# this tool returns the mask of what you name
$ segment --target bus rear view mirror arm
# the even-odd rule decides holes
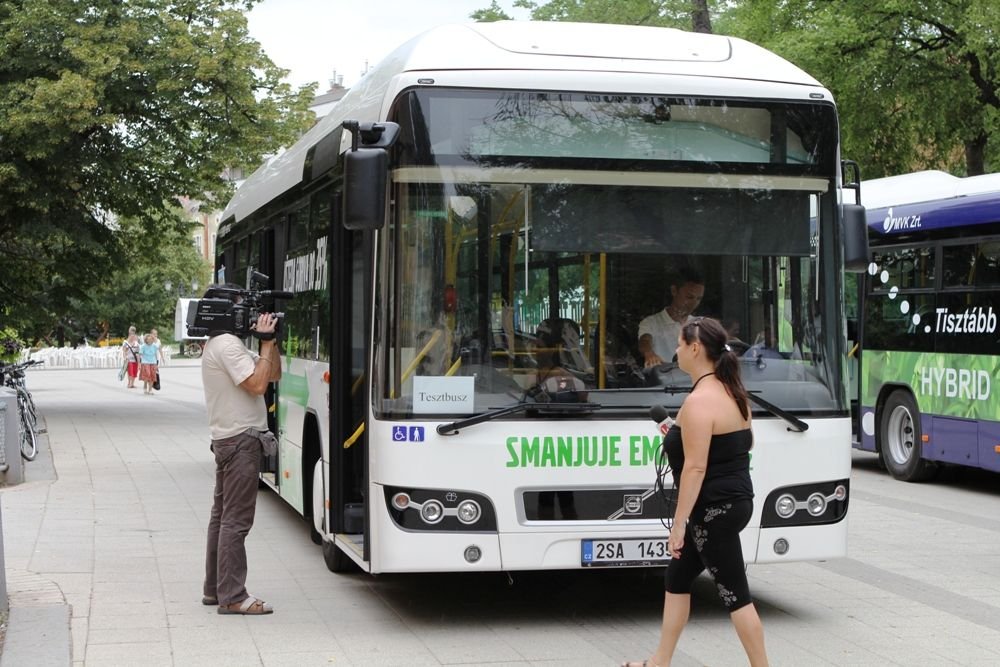
[[[386,217],[387,187],[389,162],[387,150],[394,144],[399,132],[399,127],[395,122],[363,123],[347,120],[342,125],[352,135],[352,147],[344,156],[343,225],[350,230],[376,230],[382,228]]]

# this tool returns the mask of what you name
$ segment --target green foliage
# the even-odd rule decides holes
[[[490,7],[472,12],[469,17],[477,22],[492,22],[513,19],[498,5],[497,0],[492,0]]]
[[[17,332],[11,328],[7,327],[5,328],[0,328],[0,361],[9,363],[17,361],[20,352],[23,348],[23,343],[19,338]]]
[[[69,310],[87,302],[116,269],[131,243],[115,221],[127,219],[161,238],[174,239],[184,224],[171,210],[180,195],[218,205],[231,195],[231,186],[221,176],[227,167],[252,170],[266,154],[292,142],[311,122],[311,85],[295,90],[280,81],[286,72],[275,66],[248,35],[244,13],[253,0],[138,0],[124,3],[119,0],[0,0],[0,264],[0,317],[26,334],[42,335],[60,320],[74,316]]]
[[[877,3],[848,0],[814,2],[807,0],[772,0],[738,4],[732,14],[732,31],[777,52],[809,72],[829,88],[837,100],[841,117],[844,155],[860,161],[866,178],[930,168],[973,174],[999,167],[996,147],[988,147],[988,138],[997,132],[1000,80],[1000,5],[990,0],[888,0]],[[974,160],[975,147],[986,150],[984,163]]]
[[[210,267],[199,255],[191,241],[191,223],[171,224],[165,222],[153,229],[135,220],[125,220],[120,225],[122,237],[128,239],[117,264],[83,299],[71,298],[61,323],[71,339],[100,337],[105,333],[122,336],[132,324],[140,331],[158,327],[162,339],[172,336],[174,309],[178,296],[195,297],[192,283],[199,285],[198,296],[210,279]],[[172,288],[168,291],[164,286],[169,282]]]
[[[533,21],[561,21],[678,27],[689,28],[691,24],[692,0],[550,0],[546,2],[536,2],[532,0],[515,0],[512,6],[529,10]],[[490,8],[473,12],[472,18],[478,21],[504,20],[510,18],[498,4],[496,0],[492,0]]]

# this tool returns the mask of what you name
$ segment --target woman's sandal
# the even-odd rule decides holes
[[[245,600],[227,605],[220,605],[217,611],[218,614],[260,615],[273,613],[273,608],[270,604],[250,595]]]

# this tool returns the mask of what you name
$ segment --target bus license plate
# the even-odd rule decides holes
[[[670,559],[669,552],[667,548],[667,538],[658,538],[602,539],[582,539],[582,565],[586,567],[607,566],[647,566],[667,563]]]

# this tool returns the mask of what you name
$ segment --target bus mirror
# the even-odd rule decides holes
[[[844,250],[844,271],[857,273],[865,271],[870,261],[868,241],[868,234],[866,212],[863,206],[856,204],[843,204],[841,208],[842,231]]]
[[[388,158],[386,151],[381,148],[367,148],[345,152],[343,211],[343,225],[350,230],[375,230],[381,228],[385,219]]]

